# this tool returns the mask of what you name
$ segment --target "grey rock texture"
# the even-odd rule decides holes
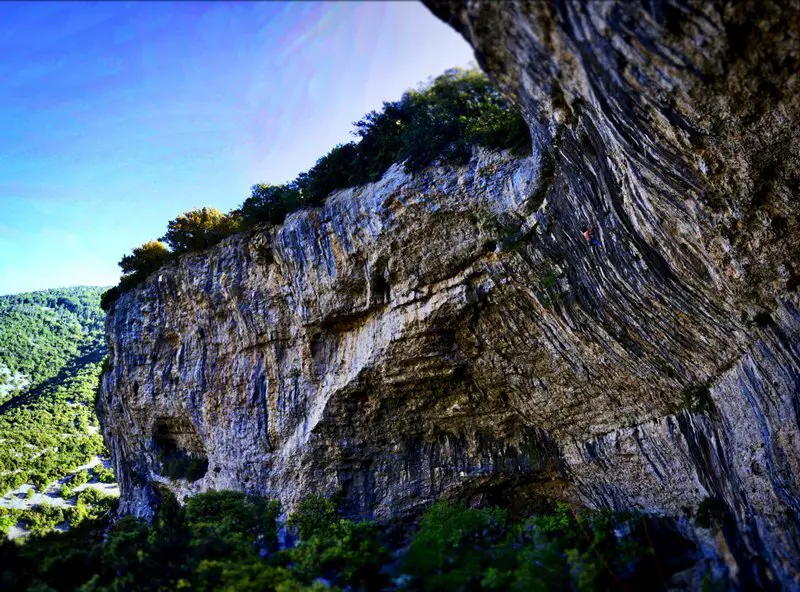
[[[185,256],[119,299],[107,321],[112,369],[103,375],[98,410],[121,484],[123,511],[147,516],[161,487],[183,496],[215,487],[257,491],[280,498],[288,509],[308,493],[340,494],[350,514],[385,520],[409,516],[440,495],[531,508],[544,499],[565,499],[594,507],[635,508],[670,518],[704,558],[686,581],[695,588],[706,569],[739,589],[800,588],[800,490],[800,240],[798,236],[800,11],[796,2],[458,2],[427,0],[433,13],[455,26],[474,47],[480,63],[524,113],[534,136],[533,156],[523,160],[477,150],[466,168],[434,167],[412,178],[395,165],[379,183],[335,193],[321,209],[295,213],[279,228],[234,236],[205,253]],[[166,477],[166,465],[174,458],[208,460],[191,479]],[[592,224],[597,245],[586,244],[580,228]]]
[[[800,386],[798,305],[800,157],[798,74],[800,63],[800,5],[796,2],[581,2],[572,0],[509,2],[427,0],[426,5],[470,41],[482,66],[525,113],[550,176],[546,194],[554,228],[535,248],[547,258],[558,257],[579,225],[593,223],[602,244],[590,257],[568,257],[567,276],[579,299],[553,316],[567,327],[552,330],[551,348],[578,353],[565,382],[519,400],[536,408],[535,424],[557,440],[571,479],[585,503],[602,507],[642,507],[674,516],[692,513],[704,501],[724,506],[725,524],[707,552],[726,561],[732,584],[745,588],[779,585],[795,589],[798,585],[798,408]],[[544,393],[556,393],[558,419],[542,416]],[[690,408],[675,415],[676,405]]]
[[[535,161],[479,151],[465,169],[433,168],[411,178],[396,164],[378,183],[333,194],[323,208],[292,214],[282,227],[235,236],[207,252],[187,256],[150,277],[142,287],[121,297],[108,319],[111,371],[103,375],[99,409],[106,438],[118,465],[123,511],[147,515],[154,485],[185,495],[211,488],[248,489],[280,497],[287,507],[312,492],[342,493],[352,514],[382,518],[401,516],[445,494],[503,496],[511,484],[533,491],[551,489],[558,474],[550,439],[537,427],[523,422],[498,389],[485,392],[472,375],[473,360],[480,356],[479,313],[499,281],[508,282],[502,238],[525,242],[516,228],[528,222],[529,201],[539,184]],[[163,459],[178,452],[209,461],[206,474],[196,481],[167,479]]]

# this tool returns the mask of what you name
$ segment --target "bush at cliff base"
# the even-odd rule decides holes
[[[389,549],[377,524],[342,519],[332,502],[323,498],[306,499],[290,517],[287,525],[293,545],[279,550],[277,533],[280,504],[256,496],[224,491],[197,495],[182,508],[173,497],[165,496],[152,525],[127,516],[112,524],[109,516],[83,520],[71,530],[31,536],[21,543],[6,541],[0,546],[0,589],[7,591],[140,591],[193,590],[199,591],[384,590],[462,591],[471,590],[582,590],[651,589],[660,578],[652,549],[643,535],[640,516],[577,512],[562,504],[551,513],[513,521],[502,508],[470,509],[458,504],[437,503],[426,511],[399,560]]]

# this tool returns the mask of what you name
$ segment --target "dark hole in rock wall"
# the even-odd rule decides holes
[[[173,480],[180,479],[186,479],[191,482],[202,478],[208,470],[208,458],[202,440],[193,424],[187,420],[179,418],[160,418],[156,423],[153,430],[153,444],[157,452],[161,475]]]
[[[800,274],[793,271],[791,271],[788,279],[786,283],[786,290],[789,292],[793,292],[797,290],[800,285]]]
[[[265,243],[258,246],[255,250],[255,258],[258,263],[264,266],[268,266],[275,262],[273,250],[269,243]]]
[[[457,352],[456,333],[454,329],[446,328],[448,329],[440,329],[436,331],[438,339],[436,341],[436,352],[441,356],[451,358]]]
[[[779,215],[772,218],[771,223],[771,227],[774,232],[779,233],[784,233],[789,229],[789,225],[788,220],[784,217]]]
[[[765,311],[760,311],[754,315],[753,320],[754,324],[761,328],[765,328],[774,325],[774,321],[769,313]]]
[[[325,337],[323,333],[318,333],[313,335],[310,339],[309,347],[311,356],[316,363],[321,355],[321,352],[323,352],[325,343]]]
[[[391,292],[389,283],[385,278],[382,273],[376,273],[371,280],[371,305],[381,305],[389,303]]]
[[[375,470],[370,459],[356,459],[342,464],[342,468],[337,471],[337,476],[341,489],[339,493],[339,504],[342,511],[347,515],[355,516],[361,519],[374,519],[371,510],[375,505],[376,495]]]

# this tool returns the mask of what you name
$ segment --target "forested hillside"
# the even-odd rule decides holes
[[[0,497],[28,483],[40,492],[104,452],[93,404],[100,364],[106,351],[103,329],[103,314],[99,307],[101,288],[77,287],[0,297],[0,444]],[[9,502],[4,498],[3,508],[14,506],[14,498]],[[30,498],[34,492],[29,488],[26,492]],[[1,509],[5,516],[11,510]]]
[[[0,402],[4,402],[20,392],[26,385],[34,387],[56,376],[62,368],[79,357],[92,354],[103,357],[103,312],[98,308],[100,288],[77,287],[6,296],[0,296]]]

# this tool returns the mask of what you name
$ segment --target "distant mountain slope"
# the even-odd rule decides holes
[[[0,401],[20,390],[14,386],[36,385],[57,375],[62,368],[81,353],[82,348],[92,348],[102,337],[104,313],[97,306],[104,288],[88,287],[58,289],[0,297]]]
[[[41,487],[66,474],[70,469],[81,465],[103,451],[102,440],[98,433],[93,403],[100,365],[106,351],[103,329],[104,314],[99,307],[99,299],[104,288],[78,287],[0,297],[0,495],[25,483]]]

